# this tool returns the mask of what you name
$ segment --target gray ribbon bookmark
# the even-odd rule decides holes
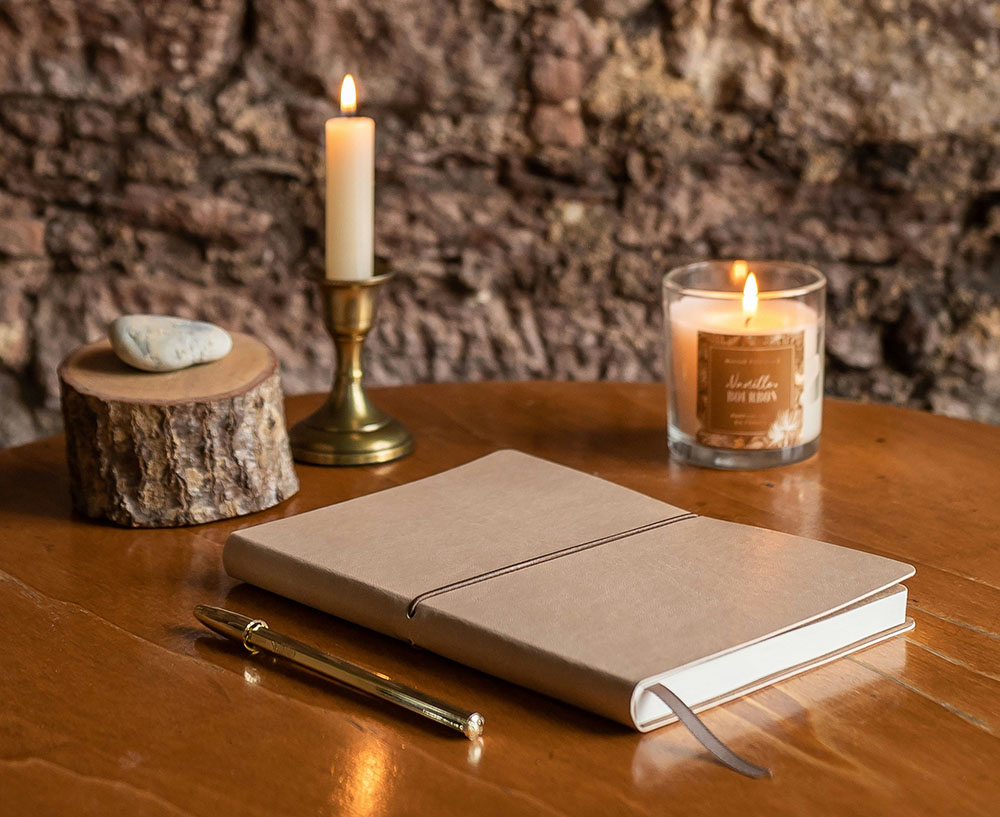
[[[753,764],[742,758],[725,745],[682,700],[661,683],[647,688],[671,708],[673,712],[694,737],[725,766],[739,773],[752,778],[771,777],[771,770]]]

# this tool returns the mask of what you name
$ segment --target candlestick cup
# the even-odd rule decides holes
[[[824,354],[825,276],[815,268],[789,261],[703,261],[671,270],[663,280],[669,449],[675,460],[723,469],[752,469],[795,463],[818,451],[822,420]]]
[[[334,280],[317,277],[316,282],[321,291],[324,321],[336,347],[337,359],[333,388],[322,407],[292,427],[289,436],[295,460],[320,465],[359,465],[388,462],[409,454],[413,449],[413,440],[409,431],[397,420],[389,416],[372,404],[363,387],[362,351],[364,342],[373,322],[378,291],[392,276],[390,272],[383,272],[372,277],[359,280]]]

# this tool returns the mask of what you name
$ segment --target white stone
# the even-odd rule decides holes
[[[232,347],[232,339],[226,331],[213,324],[168,316],[148,315],[125,315],[113,321],[108,330],[109,339],[116,354],[125,363],[145,371],[162,372],[178,370],[197,364],[218,360],[228,354]]]

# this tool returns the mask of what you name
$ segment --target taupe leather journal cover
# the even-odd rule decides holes
[[[500,451],[444,473],[307,513],[237,531],[226,542],[223,561],[229,575],[646,731],[674,719],[666,704],[641,700],[653,678],[669,683],[671,674],[763,641],[871,599],[906,593],[894,585],[914,572],[908,564],[800,537],[700,516],[598,478],[515,451]],[[687,704],[702,709],[906,629],[901,625],[866,636],[827,654],[787,664]]]

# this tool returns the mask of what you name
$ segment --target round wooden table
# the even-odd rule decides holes
[[[298,465],[301,493],[271,510],[238,519],[182,529],[130,530],[93,522],[71,514],[63,439],[55,438],[0,453],[0,814],[324,815],[839,814],[997,814],[1000,794],[1000,429],[894,408],[827,401],[822,450],[807,463],[761,472],[716,472],[677,465],[666,457],[663,387],[653,385],[538,382],[428,385],[371,391],[375,402],[411,427],[418,445],[412,457],[382,466],[340,469]],[[914,631],[704,713],[707,724],[739,752],[773,769],[771,780],[752,781],[719,767],[679,725],[640,735],[606,720],[248,586],[238,586],[221,569],[221,548],[229,532],[426,476],[502,447],[516,448],[592,473],[700,513],[813,537],[911,562],[918,572],[908,583]],[[247,653],[195,624],[191,611],[196,603],[220,604],[267,619],[273,627],[486,715],[486,737],[473,744],[435,725]],[[289,399],[290,423],[317,407],[319,396]]]

